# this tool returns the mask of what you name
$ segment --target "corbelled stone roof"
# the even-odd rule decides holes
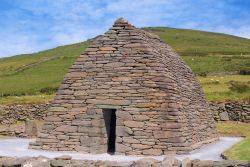
[[[101,153],[106,152],[109,132],[109,128],[105,130],[106,121],[103,115],[106,109],[116,109],[116,152],[123,154],[134,154],[157,155],[165,154],[169,151],[176,151],[179,153],[187,152],[202,145],[204,143],[210,142],[217,139],[217,135],[213,119],[212,112],[207,104],[203,93],[199,83],[190,69],[183,61],[179,55],[168,45],[162,42],[157,36],[136,28],[121,17],[114,24],[106,33],[94,41],[76,61],[70,69],[63,82],[51,107],[43,129],[33,148],[51,149],[58,150],[80,150],[93,153]]]

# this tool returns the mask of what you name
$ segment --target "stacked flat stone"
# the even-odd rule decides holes
[[[162,42],[158,37],[140,29],[136,28],[123,19],[118,19],[110,29],[105,34],[94,41],[76,61],[72,66],[65,77],[49,110],[48,115],[41,131],[35,143],[31,143],[30,148],[36,149],[69,151],[73,150],[94,153],[107,153],[107,134],[103,114],[103,109],[108,108],[116,109],[116,154],[135,155],[162,155],[170,152],[185,153],[199,147],[203,144],[217,140],[218,137],[213,118],[213,114],[205,100],[204,95],[198,82],[191,70],[183,61],[178,54],[173,51],[170,46]]]
[[[229,121],[227,120],[234,121],[238,121],[243,122],[250,123],[250,101],[248,100],[244,101],[218,102],[214,102],[210,104],[213,110],[214,114],[214,119],[217,121]],[[225,119],[225,115],[226,117],[228,119]]]
[[[11,105],[0,105],[0,125],[8,125],[17,123],[19,121],[24,121],[28,119],[32,120],[34,119],[39,120],[43,120],[46,115],[46,111],[47,111],[49,107],[49,103],[44,103],[46,104],[25,104],[21,105],[17,104]]]

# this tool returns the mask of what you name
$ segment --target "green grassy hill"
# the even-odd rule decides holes
[[[206,77],[199,77],[209,100],[238,99],[246,99],[250,98],[249,92],[245,92],[241,93],[237,92],[230,92],[228,82],[232,80],[243,82],[249,85],[250,81],[250,76],[245,76],[231,75],[236,73],[240,68],[250,67],[250,39],[247,39],[229,35],[223,34],[191,30],[168,28],[144,28],[145,30],[150,31],[160,36],[162,40],[170,45],[178,52],[197,75],[208,76]],[[64,46],[32,54],[20,55],[0,59],[0,98],[0,104],[3,104],[17,102],[39,102],[48,100],[52,98],[55,91],[60,84],[64,76],[68,69],[75,60],[83,51],[89,45],[90,41]],[[215,83],[211,82],[219,75],[224,77]],[[53,94],[51,95],[41,95],[42,94]]]
[[[230,35],[225,34],[208,32],[195,30],[183,29],[170,28],[156,27],[148,28],[143,28],[144,30],[149,31],[153,33],[158,35],[164,42],[168,43],[180,54],[185,56],[189,55],[193,56],[195,55],[224,54],[228,55],[233,54],[250,54],[250,40],[248,39]]]

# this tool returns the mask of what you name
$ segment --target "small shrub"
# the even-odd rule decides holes
[[[209,72],[206,72],[202,71],[204,72],[199,72],[198,75],[202,77],[206,77],[208,73]]]
[[[216,81],[211,81],[210,84],[216,85],[220,84],[219,80],[214,80]]]
[[[242,75],[250,75],[250,68],[246,67],[247,68],[243,68],[239,70],[239,74]]]
[[[58,88],[56,87],[44,87],[46,88],[42,88],[40,91],[40,93],[44,94],[48,94],[48,95],[52,94],[56,92]]]
[[[244,82],[234,81],[229,81],[229,86],[230,84],[229,88],[230,90],[235,92],[242,93],[250,90],[249,86],[245,83]]]
[[[232,58],[227,57],[222,59],[225,61],[232,61]]]
[[[14,92],[12,93],[0,93],[0,97],[4,97],[13,96],[22,96],[26,95],[26,93],[20,92]]]

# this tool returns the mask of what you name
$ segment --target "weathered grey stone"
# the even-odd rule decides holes
[[[131,146],[136,149],[148,149],[152,147],[152,146],[140,144],[132,144]]]
[[[61,155],[63,156],[55,157],[56,160],[71,160],[73,158],[71,156],[67,155]]]
[[[37,167],[50,167],[50,163],[48,158],[40,156],[37,158],[28,159],[24,164],[23,162],[22,167],[27,167],[25,166],[30,167],[28,166]]]
[[[27,134],[29,136],[37,136],[37,133],[38,131],[36,122],[33,120],[26,120],[25,123],[25,134]]]
[[[228,113],[227,112],[223,112],[219,114],[220,118],[220,120],[224,121],[228,121],[229,119]]]
[[[24,162],[27,161],[28,158],[24,158],[26,157],[22,158],[7,158],[3,161],[2,162],[2,166],[5,167],[21,167]]]
[[[183,160],[182,159],[182,163],[181,166],[184,167],[191,167],[192,165],[190,159],[186,158]]]
[[[45,118],[45,121],[58,122],[62,121],[63,120],[59,117],[51,116],[49,116]]]
[[[57,139],[62,140],[68,140],[69,138],[69,136],[67,135],[59,135],[58,134]]]
[[[64,167],[67,163],[68,165],[70,161],[60,160],[56,160],[54,159],[50,161],[50,165],[53,167]]]
[[[116,143],[116,151],[121,153],[125,153],[125,152],[133,150],[132,149],[132,148],[124,145],[122,144]]]
[[[192,161],[192,165],[195,167],[214,167],[215,165],[213,161],[212,161],[206,160],[208,161]]]
[[[163,161],[161,163],[162,166],[165,167],[170,167],[175,166],[175,163],[176,159],[174,157],[170,156],[165,156]],[[182,165],[180,163],[180,165],[178,167]]]
[[[145,121],[149,120],[149,117],[146,115],[134,115],[133,118],[134,121]]]
[[[139,160],[135,162],[134,161],[134,165],[133,163],[130,167],[154,167],[158,166],[157,163],[160,162],[152,158],[144,158]]]
[[[63,125],[58,127],[54,130],[56,131],[61,132],[77,132],[77,126]]]
[[[123,137],[122,140],[126,143],[132,143],[136,144],[140,143],[140,141],[136,139],[135,139],[132,137]]]
[[[125,126],[127,126],[131,128],[135,127],[133,128],[139,128],[144,126],[144,122],[134,121],[124,121]]]
[[[126,130],[126,127],[122,126],[117,126],[116,129],[116,135],[119,136],[129,136],[129,135]]]
[[[106,99],[100,100],[94,99],[91,99],[87,100],[87,103],[95,104],[100,105],[129,105],[131,102],[128,100],[120,100]]]
[[[116,115],[120,118],[127,121],[132,120],[132,118],[131,114],[125,111],[118,111]]]
[[[144,149],[142,153],[145,155],[151,155],[158,156],[163,154],[163,151],[160,149],[146,149],[145,151]]]

